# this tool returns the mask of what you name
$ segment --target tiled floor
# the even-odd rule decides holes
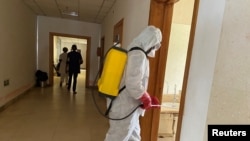
[[[172,137],[162,137],[164,138],[159,137],[158,140],[159,141],[174,141],[174,138]]]
[[[14,103],[12,104],[6,109],[0,112],[0,141],[103,141],[108,127],[108,120],[99,114],[94,104],[91,90],[84,88],[84,70],[78,78],[77,94],[73,96],[72,92],[68,92],[65,86],[59,88],[59,78],[55,76],[55,85],[43,88],[37,87],[29,91]],[[96,97],[100,107],[105,107],[105,103],[104,99]],[[161,138],[157,141],[172,141],[171,139],[165,138]]]
[[[77,90],[78,94],[74,95],[68,92],[65,86],[61,88],[59,86],[59,77],[55,78],[55,83],[54,87],[45,87],[43,88],[37,87],[31,90],[23,96],[13,104],[6,109],[0,113],[0,141],[102,141],[108,128],[108,120],[100,115],[95,108],[92,100],[91,91],[84,88],[84,83],[83,79],[84,75],[83,74],[78,76],[79,78]],[[105,105],[103,99],[98,99],[101,106]]]

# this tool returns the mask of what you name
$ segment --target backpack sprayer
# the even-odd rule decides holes
[[[99,73],[100,75],[100,70],[99,70],[94,82],[96,83],[97,81],[98,88],[98,92],[100,96],[103,96],[111,99],[111,101],[108,108],[105,113],[105,114],[102,113],[97,104],[95,100],[94,94],[92,94],[94,102],[99,112],[105,117],[112,120],[122,120],[128,117],[138,108],[144,106],[141,104],[137,106],[126,116],[121,118],[115,119],[108,116],[110,110],[115,99],[126,87],[125,85],[120,89],[119,90],[120,84],[120,82],[123,76],[123,75],[127,60],[127,54],[129,51],[138,50],[142,51],[147,57],[147,53],[149,53],[153,47],[149,49],[149,50],[145,52],[142,48],[138,47],[133,47],[128,51],[122,48],[115,46],[120,43],[118,42],[113,46],[109,49],[105,55],[105,60],[104,64],[103,71],[99,79],[98,80]],[[161,105],[151,105],[151,108],[157,108],[161,107]],[[154,98],[152,98],[152,103],[160,103]]]
[[[103,71],[99,79],[98,80],[99,73],[100,75],[100,70],[99,70],[94,82],[96,83],[97,81],[98,88],[98,92],[100,96],[103,96],[111,99],[111,101],[108,108],[105,113],[104,115],[99,108],[95,99],[94,94],[92,94],[94,102],[96,106],[98,111],[105,117],[112,120],[122,120],[128,117],[138,108],[142,106],[143,105],[138,105],[133,111],[126,116],[121,118],[115,119],[107,116],[112,106],[112,103],[119,94],[121,92],[127,87],[123,86],[120,90],[119,88],[120,82],[122,78],[125,66],[126,66],[127,58],[127,53],[128,51],[122,48],[115,46],[120,43],[117,43],[109,49],[105,55],[105,60],[104,64]],[[146,56],[146,52],[142,49],[138,47],[134,47],[129,50],[130,51],[135,50],[139,50],[143,51]]]

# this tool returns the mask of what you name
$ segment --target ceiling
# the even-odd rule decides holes
[[[100,24],[113,6],[116,1],[117,0],[22,0],[32,11],[38,15],[44,16],[61,18],[66,19],[81,21],[94,23],[98,23]]]
[[[81,44],[87,44],[87,40],[86,39],[74,38],[59,36],[55,36],[55,37],[64,42],[71,43],[73,45],[74,44],[78,44],[76,43]]]

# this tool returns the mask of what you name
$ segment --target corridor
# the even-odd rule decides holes
[[[74,96],[72,92],[68,92],[65,86],[59,88],[59,77],[54,77],[54,87],[50,86],[42,88],[36,87],[26,93],[0,113],[0,141],[103,141],[108,127],[108,120],[102,116],[97,110],[95,106],[91,95],[92,93],[90,89],[85,89],[84,84],[85,71],[81,72],[78,78],[77,94]],[[105,107],[105,102],[103,98],[96,97],[99,106]]]
[[[108,119],[102,116],[97,110],[93,100],[92,94],[94,93],[97,104],[101,111],[105,112],[105,99],[100,97],[90,89],[85,88],[85,72],[83,69],[78,77],[77,92],[76,96],[72,92],[68,92],[67,88],[64,84],[61,88],[59,84],[60,77],[54,77],[54,86],[40,87],[35,87],[27,92],[11,104],[5,109],[0,112],[0,141],[103,141],[108,128]],[[172,138],[167,137],[165,138],[158,138],[158,141],[173,141]]]

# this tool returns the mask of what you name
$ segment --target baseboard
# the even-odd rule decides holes
[[[0,107],[0,112],[4,111],[4,110],[14,103],[26,94],[29,92],[27,91],[29,91],[34,87],[32,87],[28,89],[23,92],[11,100],[6,103]]]

